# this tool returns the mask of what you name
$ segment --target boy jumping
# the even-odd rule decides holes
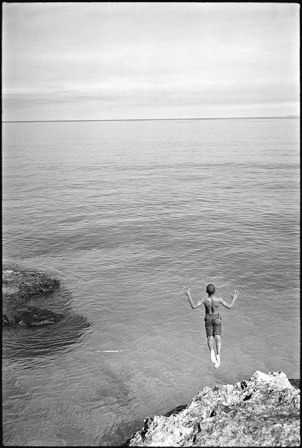
[[[218,368],[220,364],[221,339],[222,329],[221,318],[218,313],[218,309],[220,304],[229,309],[233,306],[239,294],[238,291],[234,290],[234,293],[231,293],[232,298],[232,302],[229,304],[221,298],[216,297],[215,292],[215,288],[213,284],[207,284],[206,290],[208,297],[204,299],[198,300],[196,304],[194,304],[190,291],[190,287],[186,286],[183,288],[184,292],[187,296],[192,309],[195,309],[199,307],[203,304],[205,308],[205,319],[204,317],[207,341],[211,356],[211,360],[215,365],[216,368]],[[215,339],[217,355],[215,357],[214,344],[214,337]]]

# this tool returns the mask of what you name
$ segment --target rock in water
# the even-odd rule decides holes
[[[18,309],[14,318],[14,324],[18,324],[30,327],[46,325],[55,323],[59,321],[64,318],[64,315],[52,312],[52,311],[44,309],[40,309],[36,307],[27,307],[24,309]]]
[[[234,385],[218,385],[211,388],[205,387],[196,395],[191,403],[178,413],[168,416],[156,416],[145,420],[143,428],[132,436],[126,443],[127,446],[264,446],[300,446],[300,389],[293,387],[283,372],[271,372],[267,374],[256,371],[249,381],[238,382]]]
[[[6,269],[2,271],[2,322],[4,326],[19,324],[29,326],[37,326],[54,323],[63,318],[64,316],[48,310],[44,310],[32,307],[27,307],[23,308],[28,301],[34,297],[36,297],[54,292],[59,286],[59,281],[47,276],[44,272],[28,271],[23,271],[12,269]]]

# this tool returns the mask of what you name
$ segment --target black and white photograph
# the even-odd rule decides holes
[[[18,447],[183,446],[300,446],[300,14],[300,2],[2,2],[2,445]]]

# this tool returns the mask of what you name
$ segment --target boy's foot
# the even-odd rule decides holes
[[[217,354],[215,366],[215,368],[218,368],[220,365],[220,355]]]
[[[216,358],[214,350],[211,350],[211,360],[215,365],[216,361]]]

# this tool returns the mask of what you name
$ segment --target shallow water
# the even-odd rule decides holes
[[[158,413],[165,413],[176,406],[187,403],[203,386],[248,379],[257,369],[265,372],[282,370],[291,378],[299,378],[299,121],[295,119],[232,119],[226,120],[198,120],[56,123],[3,123],[3,249],[5,261],[15,262],[22,268],[44,270],[60,280],[61,288],[49,298],[40,298],[38,304],[54,311],[66,311],[68,318],[56,325],[38,329],[3,329],[3,441],[6,445],[75,446],[115,445],[122,443],[142,424],[143,418]],[[189,283],[194,300],[203,296],[208,282],[214,283],[220,295],[229,301],[232,290],[238,289],[241,294],[232,310],[222,310],[223,338],[221,367],[216,370],[211,362],[205,339],[203,311],[191,310],[182,291],[184,285]]]

